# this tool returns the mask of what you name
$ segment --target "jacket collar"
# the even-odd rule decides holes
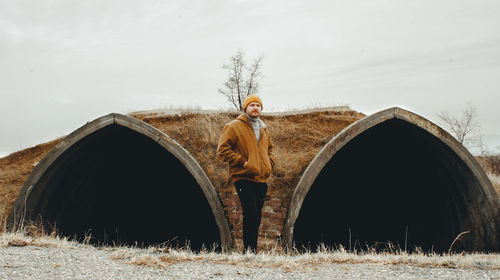
[[[247,124],[247,125],[252,126],[251,122],[250,122],[249,118],[246,113],[242,113],[236,118],[241,121],[242,121]],[[258,120],[261,127],[261,128],[265,128],[266,126],[266,125],[259,117]]]

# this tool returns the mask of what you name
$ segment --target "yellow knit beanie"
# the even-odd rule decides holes
[[[263,107],[262,100],[257,95],[251,94],[246,97],[246,98],[243,105],[243,111],[245,112],[248,105],[253,102],[258,102],[261,106],[262,109]]]

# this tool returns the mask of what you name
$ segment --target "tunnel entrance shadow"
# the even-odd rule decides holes
[[[86,136],[69,148],[53,162],[43,174],[30,195],[26,204],[30,205],[29,199],[33,198],[39,201],[29,211],[29,219],[36,220],[40,215],[47,224],[55,225],[60,234],[81,240],[87,235],[91,235],[90,241],[95,244],[115,244],[144,246],[161,244],[175,246],[183,246],[189,242],[189,247],[194,250],[199,250],[203,247],[220,249],[219,231],[211,208],[203,192],[193,176],[179,160],[160,145],[151,139],[129,128],[113,124],[105,127]]]
[[[299,248],[316,249],[319,244],[335,247],[341,245],[345,248],[356,249],[386,249],[389,241],[398,248],[411,250],[415,247],[421,247],[424,251],[432,250],[440,252],[447,250],[454,239],[461,232],[463,219],[467,212],[465,204],[459,199],[463,186],[460,182],[466,181],[470,174],[464,174],[465,166],[449,166],[450,162],[463,165],[454,153],[436,138],[422,129],[407,122],[396,119],[392,119],[370,128],[350,141],[333,156],[316,178],[305,198],[294,228],[294,243]]]

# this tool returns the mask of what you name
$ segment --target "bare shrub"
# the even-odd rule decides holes
[[[476,139],[475,138],[479,132],[479,124],[477,120],[479,115],[476,108],[469,102],[466,107],[462,112],[461,116],[457,117],[450,114],[446,112],[442,112],[437,115],[441,122],[444,127],[456,138],[458,142],[471,149],[475,145]]]

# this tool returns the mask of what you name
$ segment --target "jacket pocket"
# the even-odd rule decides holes
[[[258,165],[254,162],[253,157],[249,157],[247,161],[247,165],[243,168],[247,171],[247,174],[256,175],[258,175],[259,174]]]

